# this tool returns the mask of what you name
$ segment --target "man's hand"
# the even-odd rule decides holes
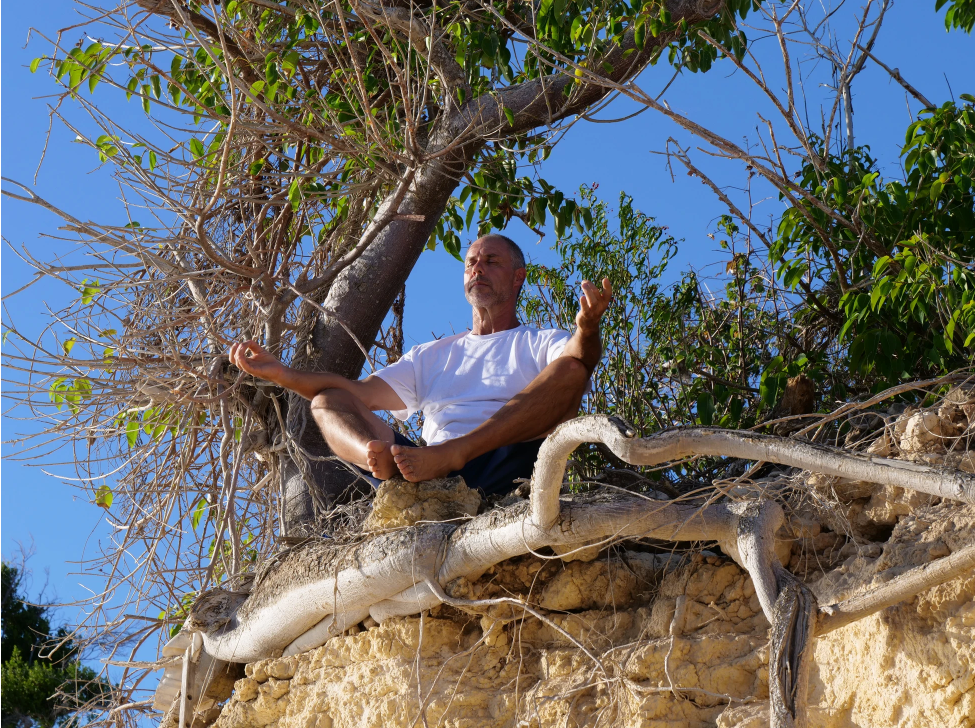
[[[250,340],[242,343],[234,343],[229,352],[230,362],[245,372],[259,378],[280,384],[281,375],[287,369],[278,359],[268,352],[255,341]]]
[[[598,332],[601,319],[607,309],[612,298],[612,288],[609,278],[603,278],[601,291],[594,285],[585,279],[582,283],[583,294],[580,298],[580,309],[576,317],[576,326],[585,333]]]

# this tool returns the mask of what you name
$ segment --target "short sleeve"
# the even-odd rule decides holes
[[[563,353],[571,337],[569,333],[563,330],[554,329],[545,333],[549,333],[547,344],[540,353],[543,355],[542,368],[546,367],[560,357]]]
[[[405,421],[420,409],[417,390],[416,373],[414,365],[414,356],[417,352],[418,347],[414,347],[398,361],[373,374],[388,384],[406,405],[406,409],[390,412],[397,420]]]
[[[548,346],[544,349],[545,359],[543,366],[547,366],[556,360],[563,354],[566,347],[571,338],[571,334],[563,330],[550,330],[550,336],[548,340]],[[586,385],[585,391],[587,394],[591,391],[592,383],[590,378]]]

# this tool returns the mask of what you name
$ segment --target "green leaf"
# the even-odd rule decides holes
[[[193,138],[190,142],[190,150],[193,155],[194,159],[199,159],[205,155],[205,148],[203,144],[199,139]]]
[[[139,423],[137,419],[133,418],[128,420],[125,427],[127,443],[130,448],[135,446],[138,438],[139,430]]]
[[[154,170],[157,164],[157,158],[155,152],[150,150],[148,154],[148,160],[150,172]]]
[[[289,186],[288,198],[294,211],[297,211],[302,201],[301,186],[299,179],[294,179]]]
[[[463,258],[460,254],[461,241],[458,235],[451,233],[449,235],[445,236],[444,245],[445,250],[458,260],[463,262]]]
[[[702,426],[708,426],[712,425],[715,412],[714,399],[711,394],[707,392],[702,392],[697,399],[697,412],[698,418]]]
[[[39,57],[32,60],[30,64],[30,72],[33,73],[37,70],[41,61],[44,60],[44,57]]]
[[[62,345],[65,355],[69,355],[76,342],[76,337],[72,337],[65,341]]]
[[[114,497],[113,493],[110,487],[106,485],[102,485],[97,489],[95,500],[95,504],[107,510],[111,507]]]
[[[191,515],[191,524],[193,529],[196,530],[204,514],[208,508],[208,504],[205,498],[200,498],[200,499],[193,511]]]
[[[81,290],[81,301],[83,305],[89,305],[97,294],[101,292],[100,284],[97,280],[92,284],[87,284],[87,279],[84,280]]]

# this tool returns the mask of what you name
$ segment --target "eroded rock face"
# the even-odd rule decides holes
[[[494,593],[517,594],[536,604],[557,602],[580,611],[568,613],[545,610],[551,625],[501,609],[481,616],[442,606],[423,618],[394,619],[332,640],[322,648],[289,660],[269,660],[250,665],[219,720],[220,728],[396,726],[422,725],[421,705],[427,725],[466,726],[569,725],[713,726],[731,698],[739,701],[767,695],[765,624],[749,581],[737,566],[716,557],[696,557],[679,567],[673,559],[638,552],[589,562],[542,561],[529,557],[505,562],[467,588],[481,598]],[[659,584],[665,596],[648,608],[647,590]],[[670,636],[678,596],[684,596],[679,625]],[[610,604],[606,591],[615,591],[622,607]],[[579,648],[580,643],[599,660],[598,666]],[[584,608],[601,601],[602,608]]]
[[[451,728],[541,728],[549,726],[617,726],[637,728],[763,728],[768,725],[768,626],[748,574],[724,556],[705,553],[687,557],[583,544],[563,549],[565,558],[530,554],[506,561],[475,577],[454,579],[444,590],[455,600],[515,598],[544,616],[541,620],[506,602],[468,612],[442,605],[420,617],[365,622],[308,654],[250,664],[217,720],[218,728],[340,728],[447,726]],[[809,728],[925,728],[936,726],[975,728],[975,574],[967,574],[815,640],[809,687]],[[812,587],[822,605],[840,601],[973,543],[975,509],[898,488],[807,474],[803,487],[814,496],[792,511],[779,560]],[[967,449],[975,423],[975,395],[958,387],[937,407],[875,417],[862,429],[879,428],[867,453],[975,471],[974,451]],[[393,529],[423,521],[442,521],[476,515],[481,498],[458,478],[418,484],[390,480],[380,488],[365,531]],[[842,504],[843,508],[822,509],[816,503]]]
[[[917,727],[975,725],[975,574],[969,574],[922,593],[912,601],[897,605],[819,639],[815,648],[815,664],[810,697],[816,706],[812,724],[830,728],[856,725]],[[915,565],[932,561],[970,543],[975,529],[975,509],[943,504],[917,512],[899,522],[891,539],[876,558],[851,558],[821,583],[819,591],[845,596],[848,585],[864,578],[874,586]]]
[[[498,565],[475,581],[455,580],[448,589],[456,598],[483,599],[509,595],[527,601],[548,617],[549,625],[505,605],[470,614],[442,605],[421,618],[390,619],[381,625],[369,621],[308,654],[250,664],[216,723],[219,728],[350,728],[438,725],[460,728],[581,725],[590,726],[759,728],[767,723],[767,625],[748,575],[724,557],[700,555],[682,559],[675,556],[623,551],[602,553],[595,561],[565,563],[556,558],[520,557]],[[816,640],[810,687],[810,728],[975,726],[975,575],[967,575]],[[887,544],[845,548],[827,532],[807,534],[801,542],[812,560],[820,557],[839,565],[814,583],[817,594],[825,603],[852,596],[854,586],[878,585],[911,567],[944,556],[970,542],[975,526],[975,508],[943,504],[921,508],[899,520]]]

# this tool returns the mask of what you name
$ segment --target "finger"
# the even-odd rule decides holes
[[[613,293],[613,288],[611,282],[609,278],[604,278],[602,282],[603,293],[607,298],[611,298]]]
[[[601,295],[598,289],[594,286],[590,285],[589,289],[586,292],[586,298],[588,299],[589,307],[598,310],[602,303]]]
[[[232,363],[240,369],[246,371],[246,366],[243,362],[245,358],[243,352],[239,343],[235,343],[231,351],[230,358]]]

